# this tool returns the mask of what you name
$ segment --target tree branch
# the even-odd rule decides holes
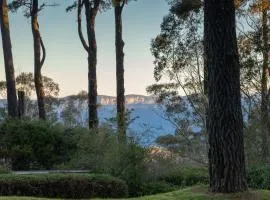
[[[40,70],[41,69],[43,65],[46,58],[46,51],[45,46],[43,42],[41,35],[40,38],[40,42],[42,50],[42,54],[43,52],[40,66]]]
[[[87,52],[89,51],[89,47],[86,42],[83,35],[82,31],[81,22],[81,13],[82,7],[84,3],[83,4],[82,0],[79,0],[78,5],[77,19],[78,21],[78,31],[79,37],[84,48]]]
[[[123,9],[125,4],[127,3],[127,0],[123,0],[121,5],[120,7],[121,13]]]

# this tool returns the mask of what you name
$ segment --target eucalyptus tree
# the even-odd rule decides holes
[[[8,10],[7,0],[0,0],[0,23],[1,27],[2,43],[4,56],[4,60],[6,79],[7,94],[8,110],[8,115],[11,117],[17,117],[18,115],[17,99],[15,83],[15,75],[13,62],[12,47],[11,42],[9,25]]]
[[[267,162],[267,157],[269,157],[269,148],[268,150],[270,132],[269,111],[270,111],[269,106],[269,94],[270,88],[268,84],[269,82],[270,69],[269,62],[269,54],[270,50],[269,45],[270,42],[269,37],[268,11],[270,10],[270,2],[266,0],[256,0],[251,3],[251,10],[256,13],[260,15],[261,15],[261,24],[260,28],[261,32],[261,52],[263,56],[262,72],[261,81],[261,126],[262,142],[263,140],[262,147],[262,161],[263,163]]]
[[[124,44],[125,44],[123,40],[122,17],[122,13],[125,6],[130,0],[112,0],[113,6],[114,6],[115,24],[115,32],[116,64],[116,84],[117,90],[116,88],[117,98],[117,119],[118,129],[119,139],[121,140],[125,140],[126,136],[126,130],[127,126],[125,118],[126,114],[125,109],[125,97],[124,76]]]
[[[46,57],[46,50],[40,33],[40,29],[38,21],[38,14],[45,6],[49,6],[49,4],[42,3],[39,7],[39,0],[14,0],[9,6],[12,11],[16,11],[18,9],[22,7],[26,8],[24,11],[26,17],[31,17],[31,26],[33,38],[34,46],[34,79],[37,98],[39,115],[39,119],[46,120],[45,102],[45,98],[44,89],[41,71],[43,65]]]
[[[260,94],[260,128],[261,132],[260,134],[262,141],[261,145],[262,149],[261,156],[261,162],[265,163],[269,161],[269,150],[268,146],[270,133],[269,108],[269,94],[270,89],[269,82],[270,78],[269,63],[269,54],[270,50],[269,45],[270,42],[269,37],[269,22],[268,15],[270,8],[270,2],[266,0],[244,0],[245,4],[239,8],[239,15],[242,20],[242,23],[239,22],[239,35],[243,45],[242,45],[245,55],[241,57],[244,62],[245,66],[249,69],[249,76],[256,77],[257,81],[255,83],[254,80],[250,81],[250,85],[249,90],[256,94]],[[246,28],[249,31],[245,31]],[[255,87],[255,92],[254,89],[254,85]]]
[[[125,114],[125,98],[124,77],[124,54],[123,50],[124,46],[124,43],[122,35],[122,12],[124,7],[127,2],[127,0],[114,0],[113,3],[114,3],[115,25],[115,36],[116,58],[116,83],[117,91],[116,89],[117,95],[117,119],[118,129],[119,139],[123,141],[125,140],[126,135]]]
[[[65,11],[70,11],[74,8],[77,8],[78,33],[78,34],[83,47],[88,55],[88,104],[89,112],[88,110],[89,118],[89,129],[98,128],[98,115],[97,110],[98,106],[97,101],[97,75],[96,71],[97,63],[97,49],[96,34],[95,27],[96,17],[99,11],[103,10],[103,11],[111,7],[111,0],[79,0],[74,2],[74,4],[68,7]],[[81,15],[83,7],[85,11],[85,16],[87,35],[87,41],[85,38],[82,31],[82,19]]]
[[[177,14],[175,14],[176,10],[175,4],[173,4],[169,14],[164,17],[161,26],[161,33],[152,40],[151,47],[151,51],[154,58],[154,62],[155,66],[154,71],[154,76],[156,83],[148,87],[147,91],[157,97],[157,101],[162,104],[165,109],[165,118],[175,125],[177,134],[183,130],[182,126],[182,122],[187,122],[190,130],[193,127],[201,127],[201,133],[206,136],[205,111],[207,104],[207,100],[204,92],[204,70],[203,47],[203,11],[199,7],[192,9],[187,12],[187,8],[184,9],[185,13],[180,14],[180,10]],[[187,134],[184,138],[188,138]]]
[[[32,101],[31,98],[35,92],[36,91],[35,86],[35,82],[33,73],[27,73],[23,72],[16,76],[16,89],[19,91],[23,91],[25,95],[25,113],[27,117],[36,117],[38,114],[37,105],[36,101]],[[60,89],[59,90],[59,85],[52,79],[50,77],[42,76],[42,79],[44,87],[44,91],[45,101],[46,105],[45,108],[48,114],[48,118],[51,118],[51,113],[53,109],[51,104],[55,103],[55,99],[58,97]],[[6,98],[6,82],[4,81],[0,81],[0,93],[2,98]]]

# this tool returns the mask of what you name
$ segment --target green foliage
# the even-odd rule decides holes
[[[256,166],[258,167],[252,167],[247,170],[247,178],[248,184],[250,188],[261,189],[265,189],[269,190],[270,188],[270,167],[268,166],[264,166],[260,167]]]
[[[143,184],[145,182],[146,174],[147,168],[146,170],[146,165],[145,161],[147,150],[133,143],[132,143],[125,145],[121,145],[117,152],[118,154],[118,158],[114,164],[114,169],[110,170],[111,174],[121,178],[121,179],[125,180],[129,188],[129,192],[130,196],[139,196],[144,195]]]
[[[54,125],[48,122],[40,121],[9,120],[7,120],[0,125],[0,143],[1,149],[0,153],[2,158],[11,158],[12,162],[12,166],[13,170],[22,170],[40,168],[50,169],[56,164],[66,162],[69,160],[71,152],[75,147],[74,141],[71,140],[70,136],[61,125]]]
[[[142,185],[141,190],[141,194],[142,192],[143,196],[147,195],[151,195],[161,193],[165,193],[173,191],[177,189],[177,187],[173,186],[174,185],[168,183],[164,181],[157,181],[153,182],[146,182]]]
[[[118,144],[117,142],[117,138],[115,134],[112,130],[107,127],[102,127],[98,130],[91,129],[90,131],[82,128],[78,129],[70,129],[71,134],[73,135],[72,138],[73,141],[76,141],[77,151],[72,160],[70,164],[72,168],[84,169],[88,169],[95,172],[100,172],[104,171],[107,166],[106,165],[105,161],[108,157],[108,155],[113,155],[116,150]],[[113,161],[116,158],[112,158]]]
[[[17,90],[25,91],[26,97],[31,97],[32,93],[36,92],[35,91],[34,77],[33,73],[27,73],[23,72],[16,77],[16,86]],[[42,76],[43,83],[45,95],[47,97],[57,97],[59,93],[60,89],[58,84],[54,82],[54,80],[48,77],[44,76]],[[0,85],[1,95],[6,89],[6,82],[1,80]],[[2,95],[3,97],[5,96],[3,95]]]
[[[134,112],[134,109],[126,109],[124,115],[125,113],[124,117],[125,125],[125,129],[129,129],[128,128],[133,122],[139,118],[138,116],[134,117],[132,117],[132,113]],[[117,130],[117,125],[118,117],[120,116],[116,116],[116,117],[105,118],[106,122],[106,125],[110,127],[111,129],[116,130]]]
[[[0,195],[10,196],[10,195],[47,197],[54,198],[72,198],[72,199],[100,197],[105,198],[111,197],[112,198],[126,197],[128,193],[128,188],[124,181],[107,175],[102,175],[88,174],[80,175],[70,174],[68,175],[64,174],[49,174],[45,175],[0,175]]]
[[[129,187],[129,194],[132,196],[137,196],[142,194],[140,192],[146,171],[145,159],[147,153],[146,149],[141,147],[136,144],[132,143],[123,144],[119,144],[117,134],[110,128],[105,126],[98,130],[98,135],[95,130],[91,130],[89,135],[89,132],[82,131],[81,133],[73,134],[73,140],[77,140],[77,152],[70,163],[71,168],[88,169],[94,172],[100,172],[107,173],[125,180]]]
[[[3,165],[0,165],[0,174],[8,174],[10,172],[7,166]]]
[[[194,11],[195,11],[199,10],[202,6],[202,2],[199,0],[186,0],[178,1],[172,0],[171,3],[172,5],[171,12],[175,14],[179,17],[185,18],[187,17],[189,12]]]
[[[180,169],[168,172],[169,173],[165,174],[158,179],[163,180],[171,184],[179,186],[184,187],[190,186],[198,184],[207,184],[208,182],[208,173],[206,169],[204,168],[180,168]]]

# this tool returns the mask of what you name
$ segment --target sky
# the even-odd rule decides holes
[[[51,78],[60,85],[60,96],[65,96],[77,93],[82,90],[87,90],[87,76],[88,71],[87,62],[87,54],[82,46],[77,33],[76,10],[66,13],[65,8],[72,4],[73,0],[47,0],[47,2],[52,2],[61,3],[61,5],[56,7],[47,7],[39,13],[39,20],[40,30],[46,49],[47,57],[42,70],[42,74]],[[139,94],[146,95],[146,87],[154,83],[153,72],[154,68],[153,59],[150,49],[151,39],[155,37],[160,31],[160,25],[164,16],[168,13],[169,7],[165,0],[140,0],[129,3],[123,10],[123,38],[125,42],[124,50],[125,54],[124,62],[125,70],[125,88],[126,94]],[[97,66],[98,94],[116,96],[115,54],[115,42],[114,17],[113,8],[111,10],[98,14],[96,21],[97,55],[98,62]],[[34,68],[33,47],[33,43],[30,20],[24,17],[21,10],[16,13],[9,13],[10,27],[15,73],[18,74],[22,72],[33,72]],[[0,80],[5,80],[3,53],[0,47]],[[0,39],[0,44],[2,48],[2,41]]]

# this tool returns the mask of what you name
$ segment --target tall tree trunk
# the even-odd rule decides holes
[[[267,162],[268,152],[269,151],[268,146],[268,139],[270,131],[269,120],[269,109],[268,82],[269,73],[268,64],[269,60],[268,55],[269,50],[268,49],[268,34],[267,14],[267,10],[263,8],[262,15],[262,26],[263,46],[263,65],[261,83],[261,124],[262,144],[262,162],[265,163]]]
[[[15,75],[13,62],[12,49],[11,41],[10,37],[9,24],[8,12],[7,1],[5,0],[0,0],[0,21],[1,27],[2,41],[4,57],[5,69],[6,78],[7,90],[8,113],[9,117],[17,117],[18,115],[17,97],[16,92]]]
[[[88,52],[88,92],[89,114],[89,127],[90,129],[99,127],[98,126],[98,122],[97,103],[97,78],[96,74],[97,56],[97,49],[95,33],[95,21],[96,15],[98,11],[98,7],[96,5],[93,9],[91,6],[89,0],[85,0],[85,11],[87,27],[88,45],[89,43]]]
[[[243,191],[247,190],[245,163],[243,137],[243,121],[241,108],[240,87],[240,72],[238,52],[236,38],[235,15],[235,9],[233,0],[204,0],[205,16],[205,34],[206,56],[208,68],[208,95],[209,99],[208,122],[209,146],[209,162],[210,190],[213,192],[222,192],[227,193]]]
[[[42,66],[44,62],[45,56],[44,48],[43,48],[43,57],[41,61],[41,47],[41,46],[45,47],[43,45],[39,30],[38,17],[38,0],[33,0],[32,4],[31,17],[32,32],[33,36],[34,44],[34,79],[37,97],[38,106],[39,114],[39,118],[43,120],[46,120],[45,104],[45,96],[41,71]]]
[[[25,92],[23,91],[18,91],[18,113],[19,119],[23,118],[25,114]]]
[[[123,50],[124,46],[124,42],[122,36],[122,10],[124,3],[121,6],[120,2],[115,5],[115,36],[116,56],[116,72],[117,92],[117,120],[118,128],[119,140],[121,141],[125,141],[126,139],[126,133],[125,114],[125,98],[124,77],[124,54]]]

